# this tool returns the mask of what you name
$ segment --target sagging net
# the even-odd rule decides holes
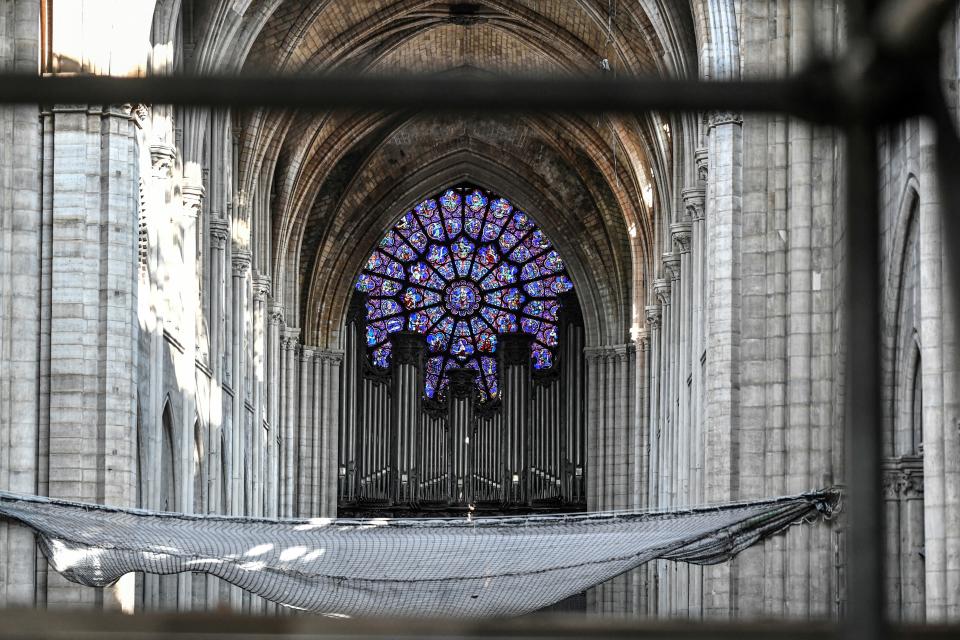
[[[33,528],[50,566],[70,580],[87,586],[107,586],[128,572],[171,574],[186,572],[208,573],[281,605],[330,615],[493,616],[523,614],[550,605],[657,558],[709,565],[725,561],[752,544],[795,523],[831,513],[839,495],[824,491],[778,499],[665,512],[619,512],[466,519],[341,519],[275,520],[205,515],[199,516],[115,508],[0,492],[0,516]]]

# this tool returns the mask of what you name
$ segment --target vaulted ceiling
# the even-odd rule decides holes
[[[455,182],[467,179],[504,195],[532,213],[568,260],[581,300],[591,342],[623,343],[636,314],[637,285],[656,254],[656,210],[676,206],[673,183],[680,178],[673,158],[681,144],[692,150],[695,140],[678,141],[684,128],[682,119],[658,114],[613,117],[590,115],[456,116],[416,113],[309,112],[292,109],[234,114],[240,146],[239,185],[249,195],[267,190],[269,253],[262,268],[269,269],[276,295],[299,319],[306,342],[336,347],[354,276],[377,239],[415,201]],[[480,0],[473,2],[422,0],[213,0],[189,5],[183,0],[183,38],[193,48],[187,69],[279,73],[312,73],[335,70],[368,74],[428,73],[479,76],[504,74],[601,75],[605,59],[612,74],[697,75],[695,21],[689,6],[670,0]]]

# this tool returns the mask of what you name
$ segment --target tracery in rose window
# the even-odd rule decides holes
[[[428,398],[442,395],[448,384],[448,371],[453,368],[471,368],[477,372],[476,385],[483,399],[498,397],[499,389],[496,354],[498,334],[524,332],[532,337],[531,359],[534,370],[549,369],[555,363],[558,343],[557,324],[561,305],[559,296],[573,288],[561,257],[531,218],[504,198],[474,187],[460,186],[421,202],[388,231],[370,256],[355,286],[366,295],[366,340],[374,366],[389,368],[392,351],[391,334],[404,330],[423,333],[426,345],[424,390]]]

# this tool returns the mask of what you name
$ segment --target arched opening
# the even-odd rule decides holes
[[[357,280],[346,328],[347,339],[343,383],[345,409],[340,431],[339,514],[365,514],[379,510],[475,510],[498,513],[537,509],[585,509],[585,473],[583,325],[582,314],[562,257],[531,217],[497,194],[463,183],[421,201],[378,241]]]

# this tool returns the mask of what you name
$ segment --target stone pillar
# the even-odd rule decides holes
[[[248,277],[251,261],[249,252],[235,248],[233,253],[232,294],[232,342],[230,374],[233,396],[230,431],[228,440],[230,444],[229,487],[228,491],[230,515],[243,515],[245,499],[244,492],[245,420],[246,409],[244,403],[246,382],[245,378],[246,364],[246,318]]]
[[[297,517],[304,518],[311,517],[316,498],[314,491],[314,466],[318,456],[318,446],[315,440],[317,431],[314,427],[314,396],[315,382],[314,377],[315,349],[304,345],[300,351],[299,364],[300,368],[298,397],[299,405],[297,428],[297,461],[295,470],[296,486],[296,507]]]
[[[250,477],[247,484],[251,489],[251,515],[261,517],[265,515],[266,479],[266,456],[268,449],[269,432],[264,428],[267,421],[267,377],[269,305],[272,284],[270,278],[259,272],[253,281],[252,335],[253,341],[253,377],[251,381],[252,390],[253,426],[249,439],[251,443],[250,460]]]
[[[55,497],[125,506],[134,506],[136,465],[134,436],[136,419],[137,326],[132,322],[137,310],[138,261],[135,251],[139,222],[136,190],[130,176],[136,175],[135,132],[130,113],[117,108],[72,106],[54,109],[53,170],[57,183],[51,195],[50,393],[49,468],[49,493]],[[49,573],[48,604],[95,604],[99,598],[98,592],[71,584],[60,576]],[[103,591],[104,607],[119,607],[124,603],[126,581]]]
[[[36,178],[52,159],[43,156],[37,105],[3,105],[0,111],[0,192],[0,327],[0,432],[0,489],[31,494],[38,492],[37,460],[42,449],[37,425],[44,410],[37,405],[41,392],[41,325],[48,326],[50,286],[41,270],[41,244],[50,226],[46,221],[48,210],[41,216],[41,183]],[[37,584],[37,566],[45,562],[37,553],[33,534],[25,528],[3,522],[0,526],[0,607],[43,605],[42,580]],[[5,71],[36,74],[39,39],[39,3],[9,2],[0,7],[0,64]],[[45,266],[51,258],[48,246],[42,258]],[[50,347],[46,339],[44,352]]]
[[[317,371],[319,375],[316,379],[315,392],[317,410],[315,420],[319,444],[318,461],[316,465],[319,472],[315,477],[317,487],[315,491],[318,502],[320,517],[335,517],[337,509],[338,465],[340,414],[340,371],[343,360],[343,352],[331,350],[317,350]]]
[[[657,478],[656,508],[665,508],[670,506],[669,494],[672,472],[670,465],[670,423],[669,416],[671,377],[670,362],[672,333],[670,320],[671,280],[657,277],[654,281],[654,293],[659,302],[659,314],[660,326],[658,378],[659,379],[656,422]],[[657,590],[656,611],[663,616],[669,611],[670,582],[667,575],[668,565],[666,561],[658,560],[655,564]]]
[[[739,265],[742,201],[742,119],[737,112],[717,111],[708,114],[709,181],[707,187],[706,209],[711,213],[706,242],[708,259],[707,270],[711,279],[706,312],[706,449],[711,452],[707,458],[705,499],[709,502],[730,501],[734,496],[734,467],[737,425],[739,420],[740,300],[740,272]],[[704,615],[727,618],[731,615],[733,574],[729,562],[704,569]]]
[[[281,473],[280,466],[279,433],[281,429],[281,408],[283,387],[281,383],[282,359],[282,338],[284,322],[282,305],[272,304],[270,308],[270,314],[267,338],[269,344],[268,351],[269,355],[268,378],[270,382],[268,398],[268,419],[270,427],[266,445],[267,472],[266,483],[265,514],[269,517],[278,517]]]
[[[280,488],[281,492],[280,517],[293,517],[296,476],[295,470],[296,460],[295,439],[297,420],[297,406],[296,399],[298,387],[297,383],[298,377],[297,355],[299,348],[299,328],[285,327],[282,345],[282,373],[281,390],[283,401],[283,412],[281,416],[282,427],[280,432],[281,474]]]

